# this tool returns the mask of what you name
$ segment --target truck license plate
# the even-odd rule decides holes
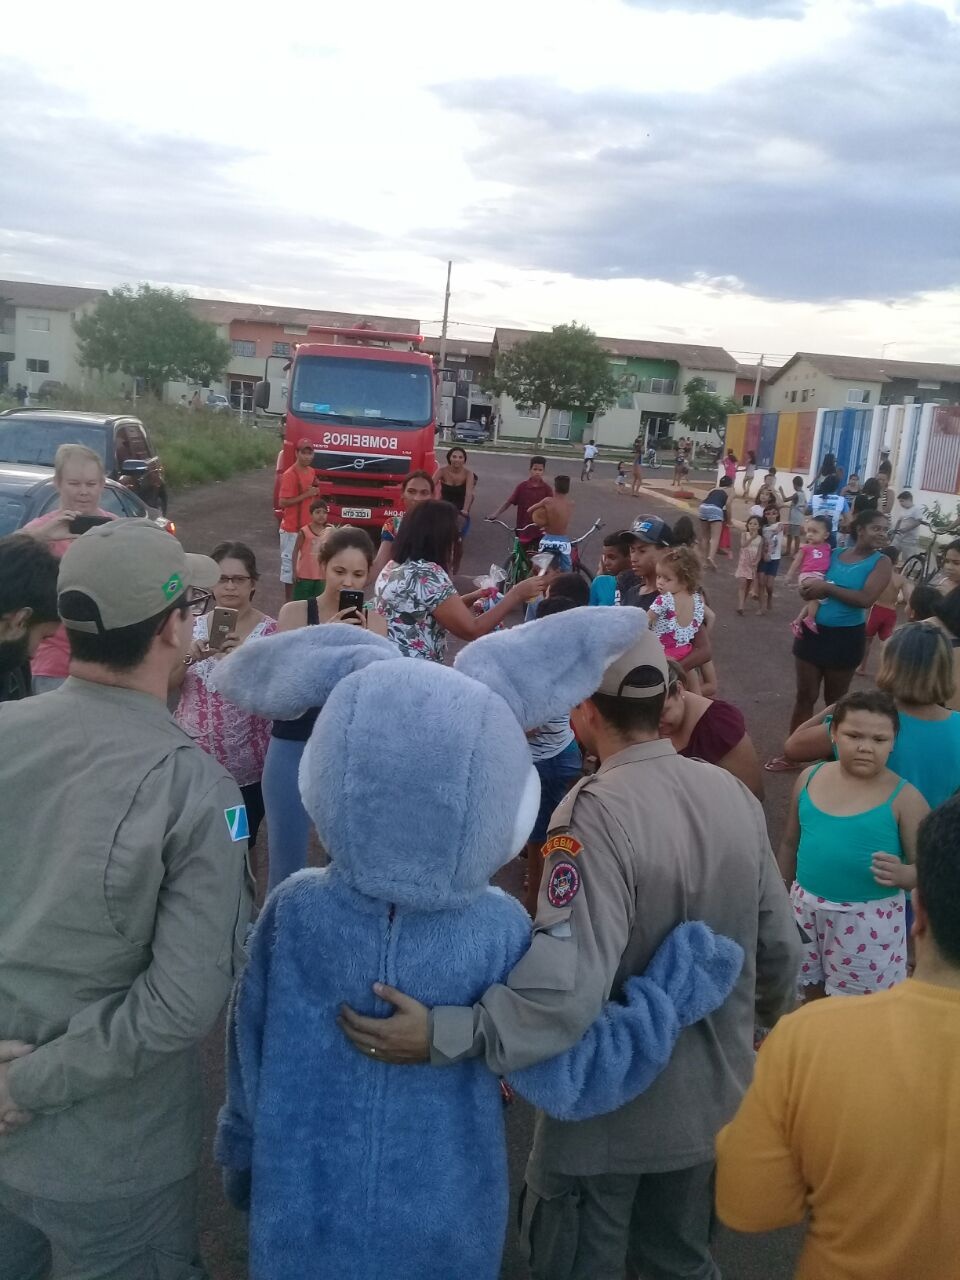
[[[372,511],[370,508],[358,507],[343,507],[341,511],[342,516],[347,519],[367,519],[371,518]]]

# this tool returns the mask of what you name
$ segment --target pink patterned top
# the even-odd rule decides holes
[[[679,661],[690,653],[696,636],[704,621],[705,615],[703,595],[697,591],[692,594],[693,610],[690,623],[685,626],[678,625],[675,598],[672,592],[660,593],[648,608],[648,625],[663,645],[667,658]]]
[[[206,685],[219,659],[210,658],[191,665],[186,671],[174,719],[197,744],[220,762],[233,777],[239,786],[245,786],[260,780],[271,731],[271,721],[248,713],[228,702]],[[274,634],[278,629],[275,619],[265,617],[253,630],[247,639]],[[208,617],[199,617],[194,624],[194,640],[208,639]]]

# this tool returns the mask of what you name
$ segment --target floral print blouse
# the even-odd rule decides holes
[[[271,730],[271,721],[247,712],[228,702],[207,685],[219,659],[208,658],[190,665],[185,674],[174,718],[184,731],[201,747],[220,762],[241,787],[260,781]],[[251,632],[247,640],[274,634],[277,630],[277,622],[266,616]],[[196,641],[208,640],[208,615],[195,619],[193,636]]]
[[[400,650],[403,655],[443,663],[445,654],[447,633],[434,617],[434,610],[457,592],[447,572],[436,563],[412,559],[402,564],[388,563],[379,576],[374,590],[374,608],[386,619],[388,637]]]

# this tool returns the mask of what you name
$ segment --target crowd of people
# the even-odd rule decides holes
[[[252,1275],[325,1275],[323,1258],[270,1260],[271,1241],[296,1237],[301,1196],[277,1192],[322,1158],[324,1134],[302,1124],[265,1150],[276,1116],[297,1110],[297,1072],[275,1064],[336,1041],[360,1052],[322,1054],[309,1076],[334,1096],[362,1097],[356,1134],[336,1156],[375,1151],[383,1089],[400,1117],[427,1072],[507,1078],[540,1107],[519,1213],[521,1244],[535,1280],[608,1276],[719,1277],[709,1242],[715,1213],[735,1229],[757,1232],[807,1219],[800,1277],[941,1278],[955,1269],[960,1233],[947,1207],[960,1188],[955,1145],[960,1103],[952,1072],[960,999],[960,543],[940,585],[907,591],[895,561],[920,524],[910,494],[898,495],[900,546],[893,545],[883,474],[845,494],[829,458],[811,495],[767,473],[745,522],[735,569],[739,607],[769,611],[783,554],[803,597],[792,635],[797,685],[789,736],[771,771],[799,770],[775,855],[763,810],[764,772],[742,711],[723,697],[714,654],[722,529],[732,526],[734,455],[692,519],[644,515],[606,537],[590,583],[564,556],[572,510],[568,477],[548,481],[542,456],[491,517],[513,509],[520,546],[556,548],[552,568],[505,590],[460,593],[456,581],[480,486],[462,447],[451,448],[436,476],[412,471],[403,487],[403,511],[377,532],[330,524],[305,447],[280,484],[282,607],[274,619],[256,604],[260,571],[252,547],[232,540],[192,556],[158,526],[101,512],[102,465],[78,445],[57,453],[58,509],[0,546],[0,1280],[197,1280],[204,1275],[195,1210],[200,1137],[199,1050],[233,989],[230,1064],[217,1150],[230,1200],[250,1212]],[[473,987],[458,985],[438,949],[432,986],[403,988],[402,921],[433,884],[429,832],[472,849],[497,810],[507,844],[486,870],[521,856],[533,926],[511,962]],[[536,1064],[558,1062],[606,1024],[612,1009],[651,1045],[671,1034],[658,1071],[598,1110],[558,1114],[536,1089]],[[674,928],[697,920],[740,949],[724,993],[685,1023],[653,977],[658,949]],[[377,1175],[350,1170],[358,1186],[388,1183],[396,1276],[430,1274],[405,1258],[404,1232],[433,1232],[439,1258],[463,1225],[441,1199],[428,1228],[410,1209],[430,1180],[415,1161],[394,1171],[378,1157]],[[243,971],[247,951],[306,954],[294,929],[349,978],[322,1027],[308,1011],[293,1032],[271,1030],[271,1002],[314,1001],[310,964]],[[423,822],[392,825],[390,889],[359,887],[344,844],[380,803],[388,817],[425,805]],[[401,716],[409,742],[381,740],[374,722],[340,728],[365,664],[388,658],[411,677],[391,676],[372,701],[374,719]],[[337,939],[311,937],[303,886],[334,884],[340,858],[346,882]],[[357,1255],[343,1263],[344,1225],[320,1203],[308,1237],[330,1241],[339,1277],[378,1275]],[[432,1160],[464,1158],[450,1115],[431,1117]],[[485,788],[484,753],[521,788],[509,814]],[[386,948],[367,970],[365,922],[385,894]],[[848,692],[871,633],[882,647],[876,684]],[[526,735],[522,770],[511,738],[488,742],[506,702]],[[473,694],[454,678],[478,673],[498,698],[475,724]],[[435,741],[448,732],[470,759],[434,773]],[[477,1186],[499,1187],[503,1151],[475,1155]],[[657,985],[658,1014],[633,1012],[637,978]],[[563,1069],[600,1091],[607,1057]],[[37,778],[57,779],[57,804],[39,803]],[[270,896],[251,934],[257,878]],[[494,1279],[502,1239],[482,1245]],[[444,791],[446,774],[462,779],[463,803]],[[907,1098],[911,1123],[890,1127]]]

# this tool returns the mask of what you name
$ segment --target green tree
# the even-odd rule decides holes
[[[621,392],[607,355],[590,329],[575,323],[556,325],[549,333],[535,334],[498,357],[495,369],[485,388],[499,395],[506,394],[521,406],[542,406],[543,410],[536,439],[539,445],[551,409],[582,409],[599,414],[613,405]]]
[[[160,397],[165,381],[206,382],[219,378],[230,358],[230,345],[218,336],[214,325],[199,319],[193,314],[187,295],[141,283],[135,291],[130,285],[121,286],[101,299],[94,310],[75,322],[79,361],[86,368],[123,373],[143,379],[148,390]]]
[[[682,388],[686,401],[686,406],[678,416],[678,420],[691,430],[703,432],[715,431],[722,437],[725,428],[727,415],[742,412],[742,407],[731,397],[722,397],[709,391],[706,380],[701,377],[693,377]]]

